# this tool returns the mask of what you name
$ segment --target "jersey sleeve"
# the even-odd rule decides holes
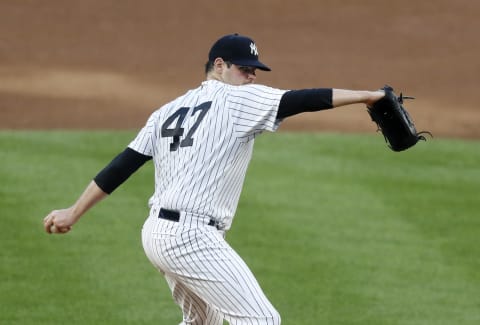
[[[246,85],[234,87],[227,99],[227,104],[234,123],[236,132],[241,135],[255,135],[265,131],[274,132],[279,126],[281,120],[276,118],[281,97],[288,90],[283,90],[261,85]]]
[[[144,155],[152,157],[154,153],[155,146],[157,134],[157,129],[159,110],[157,110],[150,116],[145,125],[140,131],[132,142],[127,146],[130,148]]]

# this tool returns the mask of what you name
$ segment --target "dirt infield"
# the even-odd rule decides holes
[[[258,82],[281,88],[326,87],[361,89],[374,89],[388,83],[418,98],[407,105],[419,129],[429,130],[437,136],[471,138],[480,137],[480,114],[477,108],[477,89],[480,70],[480,45],[478,41],[480,2],[467,0],[405,1],[399,3],[376,0],[359,1],[303,0],[288,2],[269,0],[252,0],[216,2],[190,1],[142,1],[86,0],[71,2],[56,0],[41,1],[0,1],[0,129],[91,128],[140,128],[153,110],[203,80],[203,68],[210,45],[221,35],[233,32],[239,32],[253,37],[257,42],[262,60],[274,69],[269,73],[259,73]],[[282,130],[319,130],[355,132],[372,132],[376,129],[361,105],[294,117],[284,123]]]

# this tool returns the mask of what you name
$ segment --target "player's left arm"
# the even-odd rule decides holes
[[[44,219],[44,227],[46,232],[50,233],[54,232],[63,233],[70,231],[72,226],[92,207],[112,192],[125,181],[147,161],[153,157],[141,154],[130,148],[126,148],[123,152],[116,156],[106,167],[102,169],[90,183],[74,204],[68,208],[59,210],[55,210],[49,213]]]
[[[329,109],[336,107],[359,103],[370,105],[381,98],[385,95],[384,91],[344,90],[346,89],[318,88],[313,89],[290,90],[284,93],[280,101],[277,116],[280,119],[284,118],[305,112],[311,112]]]
[[[45,231],[49,233],[55,233],[53,232],[64,233],[69,232],[74,224],[92,207],[108,195],[92,180],[77,200],[74,205],[66,209],[54,210],[43,219]]]

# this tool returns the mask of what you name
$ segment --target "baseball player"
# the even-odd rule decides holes
[[[91,182],[75,203],[66,209],[52,211],[44,219],[45,230],[49,233],[67,233],[86,211],[112,192],[148,160],[153,160],[155,168],[155,190],[149,201],[150,211],[142,230],[142,242],[147,257],[166,279],[175,301],[183,311],[183,324],[222,325],[224,320],[236,325],[251,324],[281,324],[280,315],[267,298],[247,265],[225,240],[225,234],[231,227],[248,165],[252,155],[254,139],[263,132],[277,130],[282,119],[305,111],[316,111],[356,103],[371,104],[384,96],[384,91],[356,91],[325,88],[286,90],[255,84],[257,70],[270,71],[269,67],[259,61],[258,47],[251,38],[236,34],[220,37],[211,47],[206,65],[206,80],[200,85],[163,106],[151,115],[143,128],[123,152],[114,158]]]

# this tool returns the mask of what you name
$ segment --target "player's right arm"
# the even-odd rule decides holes
[[[336,107],[354,104],[361,103],[366,104],[368,107],[386,95],[384,90],[371,91],[357,90],[337,89],[333,89],[332,94],[332,106]]]
[[[370,105],[384,96],[385,94],[384,90],[374,91],[353,90],[324,88],[317,88],[313,89],[292,90],[285,93],[282,97],[279,106],[277,118],[284,118],[305,112],[311,112],[329,109],[352,104],[362,103]]]

